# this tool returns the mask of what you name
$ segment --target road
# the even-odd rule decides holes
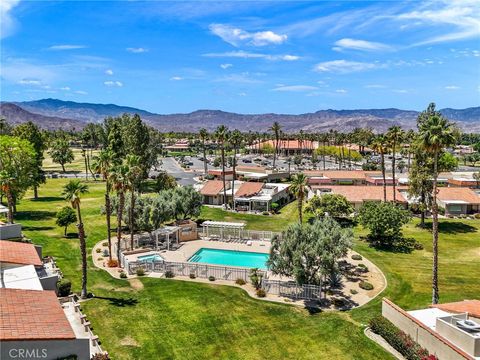
[[[184,171],[174,159],[170,157],[160,159],[162,160],[162,164],[159,169],[166,171],[170,175],[174,177],[179,184],[183,186],[194,185],[195,183],[194,177],[199,175],[193,172],[188,172]]]

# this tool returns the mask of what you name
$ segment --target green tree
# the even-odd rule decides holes
[[[439,155],[444,149],[456,143],[458,135],[458,131],[453,124],[441,116],[435,115],[429,117],[424,121],[420,122],[419,131],[419,140],[422,147],[425,151],[433,157],[433,162],[432,213],[433,253],[432,289],[432,303],[437,304],[439,299],[438,280],[438,215],[437,192],[438,169]]]
[[[157,192],[164,190],[172,189],[178,186],[174,177],[165,172],[160,172],[157,176],[155,180],[154,190]]]
[[[217,141],[217,142],[220,146],[221,152],[221,159],[222,171],[223,177],[222,175],[223,186],[224,204],[224,208],[227,209],[227,199],[226,190],[225,167],[225,150],[226,144],[228,137],[228,129],[225,125],[222,125],[218,126],[215,132],[215,137]]]
[[[6,196],[7,200],[8,213],[7,217],[9,222],[13,223],[14,219],[13,212],[14,214],[15,199],[20,198],[23,194],[32,184],[32,178],[35,167],[35,151],[32,145],[29,141],[16,137],[5,135],[0,135],[0,191]]]
[[[203,161],[204,165],[204,173],[205,177],[208,173],[208,170],[206,154],[206,142],[208,139],[209,134],[205,128],[201,128],[199,132],[199,136],[202,142]]]
[[[70,207],[66,206],[61,209],[61,210],[57,212],[56,217],[57,217],[56,221],[56,225],[62,227],[64,227],[64,235],[66,238],[67,234],[67,230],[68,226],[76,222],[77,221],[77,217],[74,209]]]
[[[352,245],[353,239],[353,233],[351,229],[342,229],[338,223],[330,217],[325,217],[320,219],[316,219],[312,224],[293,224],[288,227],[286,231],[282,232],[282,237],[273,237],[268,265],[270,270],[275,274],[292,277],[300,284],[319,284],[321,280],[321,274],[327,274],[332,275],[338,272],[338,261],[345,256]]]
[[[81,296],[84,300],[87,296],[87,256],[84,226],[82,219],[81,212],[81,196],[88,192],[88,186],[82,183],[78,180],[72,180],[64,186],[62,194],[66,200],[70,202],[73,209],[76,209],[77,213],[78,225],[78,230],[82,260],[82,285]]]
[[[107,239],[108,243],[109,259],[112,260],[111,247],[111,201],[110,197],[111,189],[111,182],[109,177],[111,169],[113,165],[113,154],[110,150],[106,149],[102,149],[98,155],[93,158],[93,170],[96,174],[100,174],[105,182],[105,208],[107,231]]]
[[[239,130],[234,130],[231,134],[229,139],[233,149],[233,154],[232,169],[233,173],[232,184],[232,201],[233,207],[235,204],[235,184],[236,174],[237,158],[237,154],[243,142],[243,136]]]
[[[141,181],[142,177],[142,170],[140,162],[140,158],[136,155],[132,155],[128,154],[126,158],[126,166],[128,167],[127,178],[128,184],[128,188],[130,191],[130,210],[129,219],[130,241],[130,246],[133,251],[134,245],[134,230],[135,230],[133,213],[135,206],[135,202],[136,196],[135,192],[139,189],[139,185]]]
[[[359,210],[358,217],[359,223],[370,231],[368,239],[374,246],[381,247],[392,248],[395,244],[395,242],[403,238],[402,231],[402,226],[409,222],[411,218],[409,211],[400,208],[395,203],[387,202],[366,201]]]
[[[125,192],[129,190],[128,177],[128,172],[129,170],[127,166],[123,164],[120,164],[113,167],[109,174],[109,179],[111,182],[112,190],[116,191],[118,199],[117,214],[116,212],[117,222],[117,230],[116,228],[117,236],[117,258],[120,262],[121,247],[122,231],[122,219],[123,213],[125,206]]]
[[[298,204],[299,223],[302,224],[303,220],[303,205],[307,190],[307,177],[302,173],[298,173],[293,175],[291,180],[291,184],[288,190],[297,198]]]
[[[65,139],[57,139],[53,144],[49,152],[53,162],[60,164],[64,173],[66,172],[65,168],[65,164],[73,162],[74,158],[74,155],[68,143]]]
[[[397,148],[402,142],[405,134],[404,133],[400,126],[392,126],[387,130],[386,137],[390,144],[392,151],[392,168],[393,190],[393,202],[396,202],[396,181],[395,177],[396,173],[396,154]]]
[[[334,218],[338,218],[345,217],[349,216],[354,210],[352,206],[344,196],[340,194],[325,194],[321,196],[316,195],[309,200],[306,206],[306,211],[312,213],[316,217],[322,217],[328,214]]]
[[[269,130],[273,132],[275,141],[273,156],[273,168],[275,168],[276,160],[277,155],[279,150],[279,145],[281,129],[281,125],[277,122],[275,121],[272,125]]]
[[[44,152],[46,148],[46,143],[44,137],[39,128],[39,127],[29,120],[28,122],[21,124],[14,128],[13,135],[25,140],[29,141],[32,145],[35,151],[35,166],[32,170],[32,184],[34,192],[34,198],[38,200],[38,189],[39,185],[44,184],[46,180],[44,170],[43,172],[42,166],[44,158]]]
[[[386,177],[385,158],[385,154],[388,150],[387,143],[387,141],[384,135],[377,135],[379,136],[375,137],[371,145],[372,149],[378,154],[380,155],[380,160],[381,160],[380,164],[381,168],[383,181],[383,185],[384,201],[386,202],[387,198],[386,183]]]

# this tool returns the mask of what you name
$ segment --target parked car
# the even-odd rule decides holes
[[[243,161],[242,159],[243,163],[252,163],[252,160],[250,159],[243,159]]]

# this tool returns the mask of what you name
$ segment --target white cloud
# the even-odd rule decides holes
[[[211,32],[219,37],[226,42],[236,47],[244,44],[254,46],[262,46],[274,44],[281,44],[287,40],[287,35],[283,34],[278,34],[272,31],[248,32],[242,29],[233,27],[233,26],[222,24],[211,24],[209,28]]]
[[[148,49],[140,47],[136,48],[130,47],[125,49],[128,50],[126,51],[133,53],[144,53],[149,51]]]
[[[238,93],[238,95],[243,97],[248,95],[246,94],[248,93],[242,92],[240,93]]]
[[[105,69],[105,74],[107,75],[111,75],[110,76],[114,74],[113,71],[114,70],[108,69],[106,71]]]
[[[227,69],[233,66],[232,64],[228,63],[224,64],[222,64],[219,66],[223,69]]]
[[[63,44],[61,45],[54,45],[49,47],[48,49],[50,50],[57,51],[67,50],[82,49],[87,47],[84,45],[77,45],[67,44]]]
[[[23,85],[30,85],[39,86],[43,83],[40,80],[36,79],[30,79],[26,78],[18,81],[18,84]]]
[[[408,90],[402,89],[396,89],[391,91],[393,91],[393,92],[401,94],[405,94],[409,92]]]
[[[235,51],[220,53],[211,53],[203,54],[203,56],[208,57],[219,57],[236,58],[253,59],[257,58],[258,59],[264,59],[274,61],[292,61],[299,60],[300,56],[285,54],[287,55],[274,55],[259,53],[255,53],[239,50],[240,51]]]
[[[314,86],[304,85],[292,85],[288,86],[280,86],[273,89],[272,88],[273,91],[290,92],[297,92],[310,91],[317,90],[318,88]]]
[[[112,87],[122,87],[123,85],[123,83],[119,81],[105,81],[104,84],[105,86]]]
[[[460,89],[460,87],[455,85],[449,85],[444,87],[446,88],[444,89],[449,90],[456,90]]]
[[[370,89],[382,89],[387,87],[385,85],[377,84],[367,84],[369,85],[365,85],[364,87]]]
[[[72,89],[70,87],[66,86],[65,87],[61,87],[60,90],[66,91],[70,91]]]
[[[170,78],[170,80],[175,81],[180,81],[184,79],[183,77],[178,76],[174,76]]]
[[[392,48],[385,44],[380,43],[348,38],[344,38],[335,42],[336,47],[333,48],[334,50],[339,51],[346,49],[365,51],[376,51],[389,50]]]
[[[417,25],[432,25],[444,29],[448,29],[448,31],[419,42],[413,45],[422,45],[473,38],[478,36],[480,27],[480,2],[473,0],[444,0],[424,4],[417,10],[397,15],[393,17],[399,21],[412,21]]]
[[[86,91],[78,90],[73,92],[76,94],[83,95],[87,95],[88,93]]]
[[[338,89],[334,91],[337,93],[344,94],[348,92],[347,90],[343,89]]]
[[[0,16],[1,20],[0,25],[0,38],[2,39],[7,37],[13,34],[18,26],[16,20],[11,13],[13,8],[17,6],[20,0],[2,0],[0,3]]]
[[[255,84],[262,83],[263,81],[256,78],[255,79],[255,75],[262,75],[257,73],[253,74],[252,74],[248,72],[244,72],[240,73],[232,74],[215,79],[214,82],[231,82],[247,84]]]
[[[322,62],[314,66],[314,70],[318,72],[330,72],[344,74],[342,73],[347,73],[364,71],[369,70],[380,67],[381,65],[374,63],[361,62],[342,60],[334,60],[332,61]]]

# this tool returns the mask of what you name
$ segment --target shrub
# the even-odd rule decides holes
[[[215,277],[213,276],[209,276],[208,279],[210,281],[215,281]]]
[[[390,345],[404,356],[408,360],[437,360],[436,355],[429,355],[428,351],[415,342],[410,336],[397,328],[388,320],[381,316],[378,316],[371,319],[369,325],[371,330],[375,333],[383,337]]]
[[[262,214],[263,215],[269,215],[271,214],[267,211],[263,211]]]
[[[125,272],[121,272],[120,274],[120,278],[124,279],[127,278],[127,274]]]
[[[252,284],[257,290],[261,288],[260,287],[263,275],[260,273],[259,272],[258,268],[252,268],[250,271],[250,280]]]
[[[99,257],[98,260],[101,261],[105,258],[102,257]]]
[[[196,277],[197,276],[193,273],[190,273],[189,277],[191,278],[189,279],[195,279]]]
[[[168,271],[165,272],[165,277],[168,278],[174,278],[175,275],[173,271],[168,270]]]
[[[474,218],[476,219],[480,219],[480,213],[476,213],[475,215],[474,213]]]
[[[345,299],[339,298],[334,298],[332,301],[333,305],[338,308],[344,307],[346,304],[346,303]]]
[[[107,263],[108,267],[118,267],[118,260],[114,259],[109,259]]]
[[[65,279],[62,279],[57,283],[58,295],[62,297],[67,296],[71,293],[71,281],[64,278]]]
[[[100,253],[101,251],[100,247],[99,249],[98,247],[96,250],[96,253]]]
[[[108,242],[103,242],[102,245],[104,247],[108,247]]]
[[[350,257],[354,260],[361,260],[363,259],[361,255],[355,254],[354,254]]]
[[[145,271],[144,269],[140,267],[141,268],[137,268],[136,273],[137,276],[143,276],[145,275]]]
[[[96,354],[91,357],[91,360],[110,360],[110,358],[108,354],[106,353],[101,353],[103,354],[98,353]]]
[[[246,281],[240,278],[239,278],[238,279],[237,278],[235,282],[237,285],[241,285],[242,286],[246,284]]]
[[[350,293],[353,295],[358,294],[358,291],[354,289],[350,289]]]
[[[266,297],[266,291],[262,289],[257,289],[256,292],[257,297],[264,298],[262,297]]]
[[[365,273],[369,271],[368,267],[365,264],[361,263],[356,266],[358,267],[360,271]]]
[[[373,290],[374,286],[370,283],[366,281],[362,281],[359,283],[359,287],[362,289],[367,290]]]

